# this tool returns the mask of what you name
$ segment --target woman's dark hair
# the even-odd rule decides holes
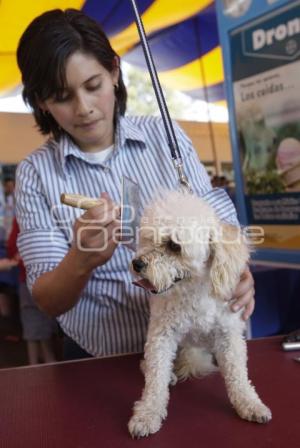
[[[106,35],[98,24],[79,10],[71,9],[64,10],[56,9],[44,13],[33,20],[27,28],[20,39],[17,51],[17,62],[22,74],[23,90],[23,99],[32,109],[37,124],[42,134],[52,133],[55,139],[59,139],[64,131],[59,126],[51,115],[42,111],[38,103],[52,97],[56,97],[63,89],[66,84],[65,69],[67,59],[76,51],[81,51],[94,56],[107,71],[111,73],[116,66],[116,59],[119,63],[119,57],[112,48]],[[118,84],[116,91],[116,102],[115,113],[125,115],[127,94],[120,69]]]

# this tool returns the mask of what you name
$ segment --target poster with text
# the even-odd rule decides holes
[[[300,2],[293,2],[240,27],[230,32],[230,44],[232,64],[234,104],[246,206],[249,224],[260,225],[265,229],[264,247],[299,250],[300,246],[300,42]]]

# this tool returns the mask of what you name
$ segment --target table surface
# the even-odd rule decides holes
[[[262,425],[241,420],[235,413],[228,400],[223,381],[218,373],[204,378],[185,381],[172,388],[167,419],[159,432],[145,439],[132,440],[127,431],[127,423],[130,417],[133,402],[140,397],[143,385],[143,377],[139,369],[140,355],[135,355],[61,363],[49,365],[0,370],[0,444],[1,448],[90,448],[96,447],[107,448],[147,447],[156,448],[178,447],[225,448],[300,448],[300,363],[294,362],[293,357],[300,356],[300,352],[283,352],[280,345],[281,338],[276,337],[250,341],[248,345],[249,351],[249,374],[262,399],[272,409],[273,419],[269,424]]]

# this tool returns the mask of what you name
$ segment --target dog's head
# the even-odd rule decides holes
[[[210,282],[213,295],[229,300],[248,259],[248,249],[238,228],[227,225],[221,224],[211,206],[201,199],[193,195],[179,192],[166,192],[163,197],[152,202],[145,210],[142,220],[139,237],[139,246],[136,256],[132,262],[132,271],[141,278],[135,283],[154,293],[163,293],[176,285],[192,283],[199,285],[205,282]]]

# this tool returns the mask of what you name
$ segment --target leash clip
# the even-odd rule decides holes
[[[189,193],[192,193],[193,192],[187,177],[185,174],[183,166],[183,163],[181,158],[175,158],[177,159],[173,159],[173,161],[175,168],[177,171],[179,182]]]

